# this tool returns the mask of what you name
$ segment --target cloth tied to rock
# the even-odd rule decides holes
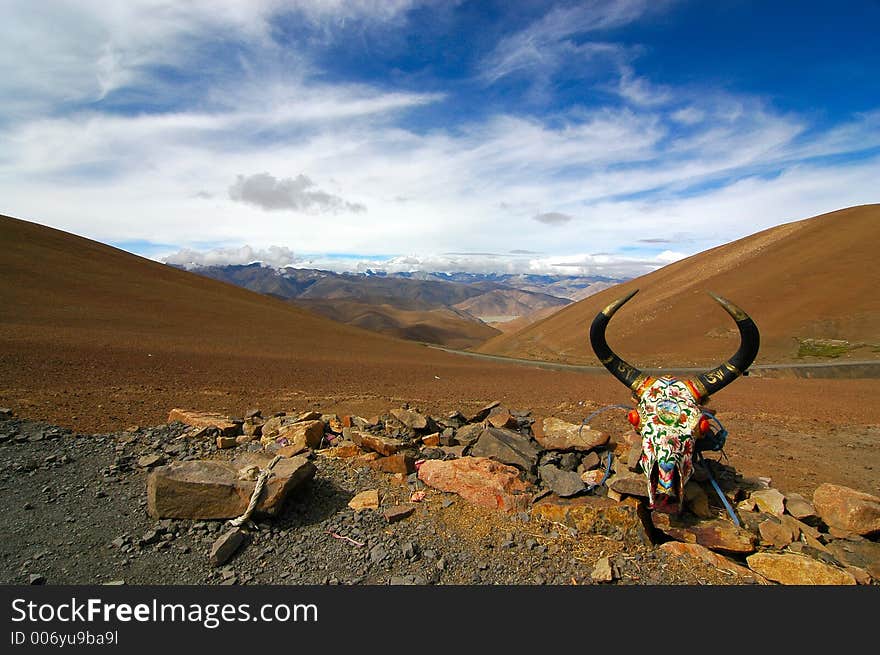
[[[248,521],[258,502],[264,488],[266,481],[272,474],[272,469],[278,461],[283,457],[276,455],[265,469],[261,470],[256,479],[256,483],[249,502],[248,506],[242,515],[229,521],[228,524],[234,527],[239,527],[243,524]]]

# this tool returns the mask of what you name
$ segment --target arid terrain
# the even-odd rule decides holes
[[[640,292],[621,309],[607,329],[609,344],[626,360],[639,367],[712,365],[737,349],[738,335],[733,322],[706,293],[711,291],[734,302],[751,315],[761,331],[761,348],[755,363],[828,361],[831,356],[840,360],[880,360],[880,270],[876,258],[876,244],[880,238],[880,204],[855,207],[791,223],[781,225],[676,262],[651,273],[600,292],[518,332],[499,335],[474,350],[497,355],[578,364],[598,364],[584,335],[595,315],[608,304],[636,288]]]
[[[313,409],[341,414],[374,415],[406,403],[430,414],[468,413],[496,400],[537,417],[556,416],[576,423],[604,405],[630,402],[628,391],[606,372],[555,371],[459,356],[343,325],[278,300],[159,264],[100,244],[28,222],[1,217],[0,236],[5,251],[0,280],[0,407],[10,407],[17,418],[43,421],[81,433],[109,433],[164,424],[172,407],[186,407],[240,416],[255,406],[268,416],[277,411],[298,412]],[[876,380],[750,377],[739,379],[712,399],[712,407],[730,433],[725,451],[731,465],[745,475],[770,477],[775,488],[809,496],[821,482],[836,483],[876,495],[880,490],[880,422],[877,417]],[[772,338],[779,316],[771,312],[773,293],[762,295],[735,284],[734,268],[750,271],[742,259],[725,269],[727,284],[711,278],[685,294],[695,308],[683,324],[727,330],[729,318],[700,290],[705,286],[741,303],[769,335],[758,361],[767,363],[787,350]],[[840,288],[816,312],[841,328],[832,335],[869,339],[876,324],[876,293],[866,299],[864,290],[877,271],[864,260],[856,286]],[[668,350],[678,348],[677,364],[727,359],[737,343],[728,336],[675,343],[670,333],[656,337]],[[627,335],[636,307],[620,311],[609,331],[609,342],[632,362],[650,366],[649,343]],[[611,290],[565,309],[550,320],[573,317],[568,328],[553,328],[586,348],[588,326],[596,307],[622,292]],[[774,287],[809,302],[830,293],[823,286],[798,284],[780,272],[783,282]],[[592,423],[617,435],[628,430],[623,412],[606,412]],[[644,279],[669,276],[668,286],[676,285],[681,262]],[[773,247],[779,260],[784,246],[764,236],[753,257]],[[645,282],[633,305],[660,294]],[[867,219],[853,219],[856,225],[874,224],[877,208],[871,207]],[[829,272],[841,267],[829,242]],[[789,257],[811,262],[806,251]],[[669,320],[657,317],[657,326],[670,326]],[[852,318],[839,312],[854,307]],[[706,254],[706,266],[717,260]]]

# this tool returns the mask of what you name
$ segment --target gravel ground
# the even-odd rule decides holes
[[[274,585],[351,584],[540,585],[593,584],[591,574],[599,559],[608,557],[614,571],[616,585],[746,584],[750,581],[692,561],[684,562],[655,548],[577,531],[523,513],[508,515],[473,506],[457,496],[431,490],[409,518],[389,524],[379,510],[353,511],[346,503],[361,490],[379,489],[382,508],[408,501],[413,488],[422,484],[357,467],[350,461],[312,455],[319,471],[313,480],[291,497],[279,517],[254,524],[236,555],[222,567],[210,566],[210,546],[227,528],[224,521],[154,520],[146,512],[146,470],[137,466],[140,456],[161,454],[168,460],[231,456],[231,451],[219,451],[209,442],[177,438],[188,429],[177,423],[113,434],[77,434],[45,423],[0,418],[0,497],[5,517],[4,537],[0,543],[0,582],[11,584],[267,584]]]

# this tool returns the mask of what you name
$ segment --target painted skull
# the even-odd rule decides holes
[[[677,498],[680,510],[685,485],[693,472],[693,457],[702,411],[688,382],[670,377],[648,378],[642,388],[637,407],[639,419],[638,430],[642,438],[641,467],[648,480],[648,494],[651,507],[658,506],[657,494],[665,495],[660,504],[667,506],[672,499]]]
[[[713,394],[732,382],[745,372],[755,359],[759,348],[759,332],[751,318],[736,305],[720,297],[710,294],[735,321],[740,333],[741,344],[736,353],[724,363],[693,378],[680,378],[671,376],[651,377],[618,357],[607,344],[605,332],[608,323],[617,310],[639,291],[635,290],[610,304],[598,314],[591,325],[590,334],[591,345],[600,362],[619,380],[631,390],[637,403],[638,422],[632,419],[642,438],[641,467],[647,478],[649,500],[652,508],[668,509],[673,499],[677,499],[678,511],[682,506],[685,485],[693,472],[693,455],[696,448],[696,441],[700,436],[701,406]]]

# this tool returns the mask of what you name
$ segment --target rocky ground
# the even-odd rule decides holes
[[[454,494],[427,487],[416,473],[388,473],[371,464],[377,457],[330,457],[332,450],[312,449],[305,454],[318,470],[312,479],[294,490],[278,515],[244,525],[244,542],[228,560],[216,566],[211,561],[212,544],[230,529],[225,520],[152,518],[147,510],[147,475],[167,462],[230,458],[240,451],[262,449],[258,441],[220,450],[214,438],[191,438],[195,429],[179,422],[109,434],[77,434],[51,425],[6,416],[0,418],[0,497],[6,525],[0,548],[0,582],[12,584],[369,584],[420,584],[473,585],[508,584],[721,585],[767,583],[766,578],[746,568],[745,555],[718,557],[705,548],[694,558],[681,543],[655,528],[621,530],[600,522],[588,525],[566,520],[566,515],[536,510],[551,495],[548,483],[535,476],[537,503],[504,511],[482,507]],[[812,542],[804,535],[785,538],[768,529],[748,552],[802,557],[850,575],[853,582],[876,585],[878,543],[844,531],[833,537],[817,518]],[[349,506],[356,495],[369,490],[378,490],[379,507],[356,510]],[[562,472],[559,456],[536,455],[536,461]],[[428,447],[420,452],[441,462],[457,458]],[[389,508],[402,506],[412,513],[399,520],[385,515]],[[830,547],[848,540],[849,563]],[[591,492],[581,488],[574,496],[607,495],[605,486]],[[748,500],[740,509],[766,522],[769,515],[749,510]]]

